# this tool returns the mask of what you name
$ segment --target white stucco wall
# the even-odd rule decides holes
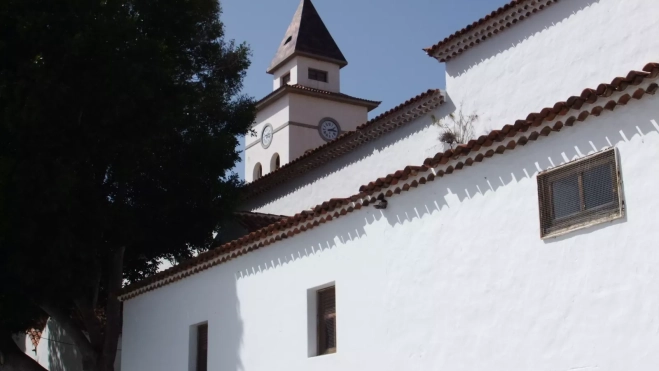
[[[329,117],[337,121],[343,131],[353,130],[359,125],[367,121],[369,111],[365,107],[297,94],[287,94],[258,112],[252,134],[246,136],[245,165],[245,179],[248,183],[254,180],[254,169],[257,162],[262,165],[264,176],[272,171],[271,160],[275,153],[279,154],[281,166],[304,154],[306,150],[315,148],[326,143],[320,136],[317,127],[322,119]],[[266,124],[272,125],[274,132],[273,140],[268,148],[264,148],[261,144],[261,134]],[[297,126],[298,123],[315,127]]]
[[[324,165],[248,201],[243,207],[252,211],[282,215],[293,215],[303,210],[317,205],[331,198],[351,196],[359,192],[359,187],[375,179],[410,165],[420,165],[427,158],[444,149],[444,145],[439,140],[440,128],[433,124],[431,116],[444,117],[455,108],[449,100],[429,114],[420,117],[404,126],[373,141],[364,144],[355,150]]]
[[[328,118],[334,119],[339,125],[342,131],[350,131],[355,130],[358,125],[365,123],[368,119],[368,110],[366,107],[348,104],[319,98],[296,94],[289,97],[290,107],[290,120],[294,122],[309,125],[318,126],[323,119]],[[315,148],[326,143],[320,135],[318,129],[297,126],[290,129],[290,159],[292,160],[304,154],[306,150]]]
[[[659,61],[659,38],[652,36],[659,34],[659,5],[656,0],[571,0],[559,2],[472,48],[446,63],[446,88],[458,107],[462,104],[465,112],[475,111],[485,118],[479,123],[481,131],[497,129],[518,119],[525,119],[528,114],[578,94],[585,88],[595,88],[602,83],[608,83],[615,77],[633,70],[641,70],[646,63]]]
[[[367,207],[296,236],[124,302],[123,370],[157,371],[167,369],[188,370],[189,326],[209,321],[209,370],[356,370],[506,370],[552,371],[557,370],[653,370],[659,368],[659,297],[655,292],[659,285],[656,217],[659,201],[652,193],[659,185],[659,106],[652,96],[616,110],[487,160],[390,199],[386,211]],[[619,149],[627,217],[545,241],[539,239],[536,172],[613,144]],[[336,282],[338,352],[330,356],[308,357],[307,290],[330,282]]]
[[[331,63],[311,58],[300,56],[296,56],[273,72],[273,91],[281,86],[281,77],[288,73],[292,76],[290,84],[298,84],[318,89],[334,92],[340,92],[340,69],[338,65]],[[308,79],[308,69],[310,68],[328,72],[328,82],[323,82]]]
[[[247,135],[245,141],[246,146],[245,153],[245,181],[250,182],[253,180],[254,168],[257,163],[261,163],[264,175],[270,172],[270,161],[274,153],[280,154],[282,165],[289,161],[289,127],[285,127],[290,118],[289,101],[290,96],[283,96],[257,113],[255,124],[253,127],[253,134]],[[274,132],[272,142],[268,148],[263,148],[261,141],[261,134],[266,124],[272,125]]]
[[[278,89],[281,85],[281,78],[288,73],[290,73],[291,80],[290,80],[289,84],[298,84],[298,73],[297,58],[293,58],[283,65],[276,70],[272,71],[273,79],[273,91]]]

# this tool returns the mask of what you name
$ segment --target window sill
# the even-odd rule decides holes
[[[334,357],[337,353],[335,350],[334,352],[322,354],[314,355],[307,358],[311,359],[326,358],[332,358],[333,355]]]
[[[619,219],[624,218],[625,213],[623,208],[618,215],[610,215],[569,226],[562,228],[547,234],[541,237],[542,240],[545,240],[561,236],[576,231],[584,229],[600,224],[613,221]]]

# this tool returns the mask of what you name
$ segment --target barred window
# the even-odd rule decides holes
[[[197,326],[197,348],[196,367],[196,371],[207,371],[208,342],[208,324],[204,324]]]
[[[621,217],[624,212],[619,177],[619,173],[616,150],[612,148],[540,173],[537,178],[538,184],[540,215],[541,237],[550,237],[598,223],[615,219]]]
[[[309,79],[318,81],[322,82],[326,82],[328,81],[327,76],[327,72],[310,68],[308,70],[308,77]]]
[[[318,355],[335,353],[337,348],[336,335],[336,318],[335,285],[318,291],[317,294],[317,301],[318,345]]]

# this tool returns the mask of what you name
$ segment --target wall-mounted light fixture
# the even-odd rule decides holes
[[[378,209],[386,209],[387,207],[388,202],[386,200],[382,199],[380,200],[378,200],[374,205],[375,208]]]

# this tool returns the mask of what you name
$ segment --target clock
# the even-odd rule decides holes
[[[268,148],[272,142],[273,138],[273,128],[270,124],[266,124],[263,129],[261,135],[261,143],[263,147],[264,148]]]
[[[326,118],[321,120],[319,126],[319,132],[322,138],[326,141],[330,141],[337,138],[340,133],[340,128],[337,122],[330,118]]]

